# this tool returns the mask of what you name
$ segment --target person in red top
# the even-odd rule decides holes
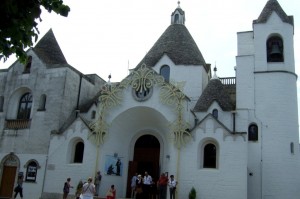
[[[165,173],[162,173],[158,181],[157,180],[157,185],[159,193],[159,199],[166,199],[167,193],[168,177]]]
[[[111,187],[108,191],[106,195],[106,199],[116,199],[116,190],[114,185],[111,185]]]

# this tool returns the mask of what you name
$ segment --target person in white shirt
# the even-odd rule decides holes
[[[174,175],[171,175],[169,180],[168,183],[170,194],[170,199],[175,199],[175,193],[177,182],[174,178]]]
[[[92,178],[90,176],[88,179],[88,183],[87,181],[83,186],[82,191],[82,199],[93,199],[93,197],[95,193],[95,186],[92,182]]]
[[[152,183],[152,178],[148,173],[146,170],[143,182],[144,187],[143,189],[144,193],[144,197],[145,199],[149,199],[150,197],[150,191]]]

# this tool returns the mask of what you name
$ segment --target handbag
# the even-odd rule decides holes
[[[136,188],[136,193],[138,193],[138,194],[143,192],[142,188],[141,187],[137,187],[139,188]]]
[[[109,190],[106,195],[107,196],[111,196],[112,198],[113,194],[111,191],[111,190]]]
[[[18,185],[14,188],[14,192],[16,192],[20,191],[20,186]]]

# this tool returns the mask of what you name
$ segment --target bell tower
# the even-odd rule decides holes
[[[248,136],[248,170],[250,175],[248,175],[248,198],[262,199],[267,198],[277,199],[284,198],[295,198],[299,196],[300,178],[298,174],[299,170],[299,137],[297,91],[294,56],[294,29],[293,16],[288,16],[279,4],[277,0],[268,0],[259,17],[253,21],[253,31],[243,32],[238,33],[238,48],[236,77],[237,105],[237,109],[240,115],[244,115],[248,122],[240,121],[249,132],[250,126],[254,124],[257,128],[258,135],[257,139],[251,140]]]

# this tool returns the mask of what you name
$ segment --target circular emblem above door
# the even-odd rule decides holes
[[[140,101],[145,101],[149,99],[151,97],[153,90],[152,88],[147,88],[145,89],[144,89],[137,91],[134,89],[132,89],[132,94],[135,99],[136,100],[142,102]]]

